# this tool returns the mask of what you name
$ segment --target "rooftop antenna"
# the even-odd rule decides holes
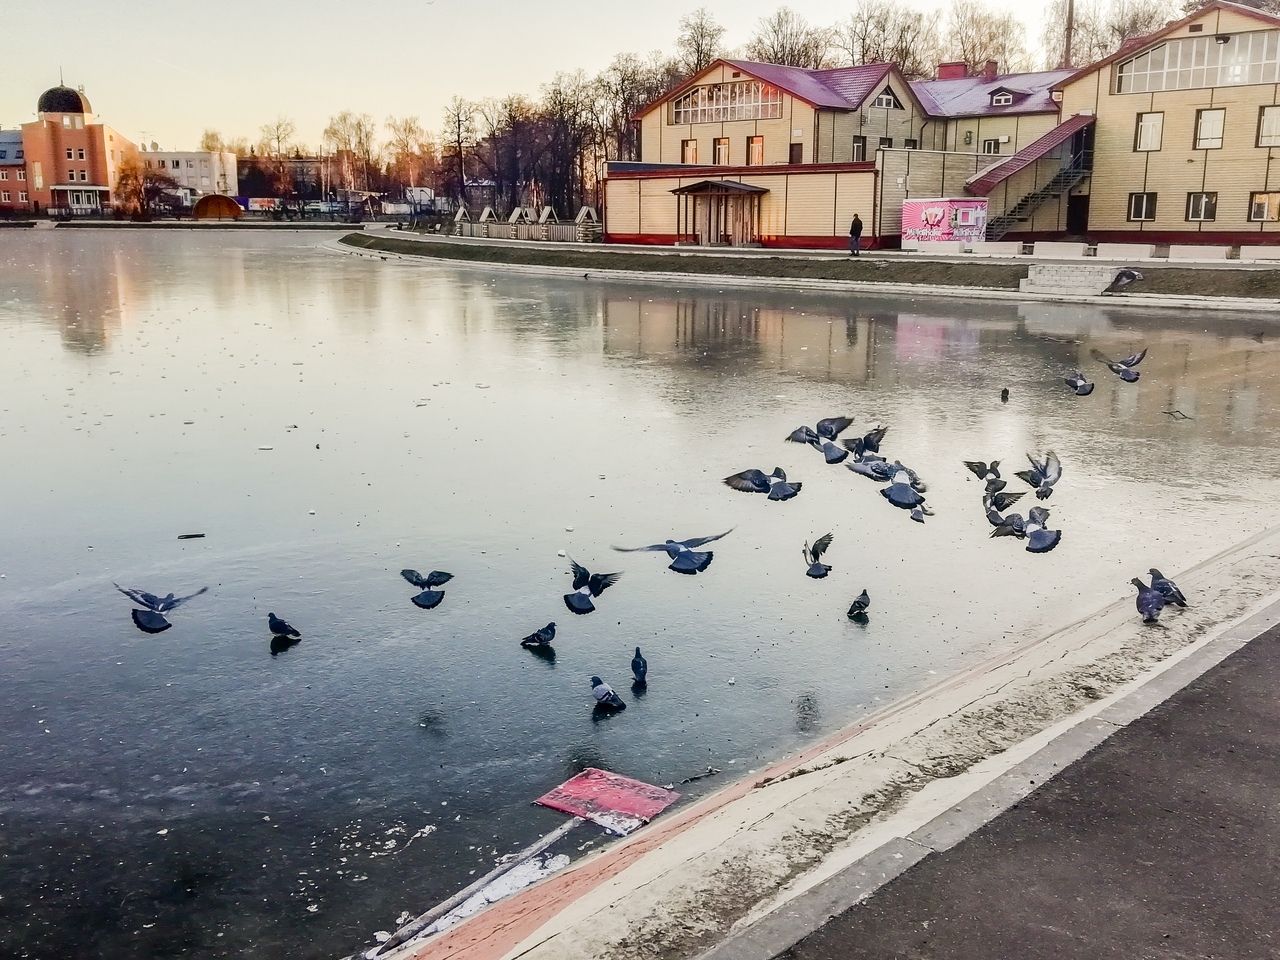
[[[63,69],[61,65],[59,67],[59,85],[65,85],[63,75]]]

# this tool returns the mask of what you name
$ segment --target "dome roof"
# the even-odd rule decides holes
[[[45,91],[38,100],[37,113],[91,113],[91,107],[87,97],[80,91],[63,85],[59,85]]]

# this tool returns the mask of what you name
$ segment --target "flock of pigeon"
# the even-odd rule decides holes
[[[800,426],[784,440],[813,446],[830,466],[843,463],[851,472],[883,484],[879,491],[888,503],[909,513],[911,519],[922,524],[931,513],[925,498],[927,487],[916,472],[896,459],[891,463],[879,452],[889,428],[881,425],[850,441],[839,438],[853,423],[852,418],[840,416],[820,419],[814,427]],[[1062,530],[1048,529],[1049,511],[1044,505],[1030,508],[1025,516],[1008,510],[1027,493],[1008,491],[998,461],[963,461],[965,467],[983,484],[982,507],[996,537],[1012,537],[1025,542],[1028,553],[1050,553],[1062,540]],[[667,569],[686,575],[698,575],[712,564],[714,552],[700,549],[733,531],[631,548],[613,547],[620,552],[663,552],[671,559]],[[136,605],[131,614],[134,624],[144,633],[159,634],[173,626],[166,615],[208,590],[208,586],[182,598],[114,585]],[[737,491],[766,495],[769,500],[783,502],[799,496],[804,483],[790,480],[780,466],[768,473],[751,468],[725,478],[722,483]],[[574,615],[587,615],[597,610],[594,601],[619,580],[622,573],[593,573],[570,558],[572,589],[561,598]],[[1150,585],[1135,577],[1130,581],[1138,590],[1136,605],[1144,623],[1155,623],[1166,605],[1188,606],[1177,585],[1152,567]],[[1030,487],[1039,501],[1048,501],[1064,472],[1057,454],[1050,450],[1041,458],[1027,453],[1031,468],[1013,473]],[[446,597],[443,588],[454,576],[435,569],[424,576],[415,569],[403,569],[400,576],[418,591],[409,600],[423,611],[437,608]],[[825,579],[833,567],[821,561],[833,543],[833,534],[827,533],[802,546],[807,577]],[[302,640],[302,633],[272,612],[267,616],[271,655],[276,656]],[[1138,367],[1146,355],[1146,349],[1115,361],[1094,349],[1090,355],[1126,383],[1139,381]],[[594,675],[589,679],[596,710],[608,713],[626,709],[626,704],[610,684]],[[521,639],[520,646],[540,656],[554,657],[555,621]],[[631,661],[634,691],[647,686],[648,663],[637,646]],[[864,588],[851,604],[846,617],[865,626],[871,599]],[[1076,370],[1063,380],[1076,396],[1089,396],[1095,386]],[[1008,402],[1008,389],[1001,392],[1002,401]]]

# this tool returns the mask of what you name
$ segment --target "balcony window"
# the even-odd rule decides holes
[[[1141,221],[1154,221],[1156,217],[1156,206],[1157,194],[1148,192],[1129,193],[1128,212],[1127,219],[1132,222]]]
[[[671,102],[671,123],[682,124],[760,119],[776,119],[782,117],[782,92],[777,88],[759,81],[740,81],[696,87]]]
[[[1217,192],[1193,192],[1187,194],[1187,201],[1186,220],[1190,222],[1211,222],[1216,220]]]
[[[1280,30],[1268,30],[1174,39],[1121,63],[1116,69],[1116,92],[1123,94],[1224,86],[1269,84],[1280,82]]]
[[[1203,109],[1196,112],[1195,149],[1220,149],[1223,145],[1223,135],[1225,123],[1225,109]]]

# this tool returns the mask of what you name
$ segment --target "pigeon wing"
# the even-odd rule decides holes
[[[1061,479],[1062,473],[1062,467],[1059,458],[1053,450],[1047,452],[1044,464],[1045,483],[1051,486]]]
[[[1049,509],[1042,507],[1032,507],[1028,512],[1028,522],[1044,526],[1047,522],[1049,518]]]
[[[592,578],[588,570],[570,558],[571,567],[573,575],[572,589],[576,591],[587,585]]]
[[[1040,483],[1040,478],[1036,471],[1028,470],[1014,472],[1015,475],[1034,488],[1039,487]]]
[[[811,443],[816,442],[817,436],[812,429],[806,426],[803,426],[798,428],[784,439],[789,442],[802,443]]]
[[[166,612],[175,609],[186,602],[207,592],[209,588],[205,586],[190,595],[169,600],[167,598],[161,609]]]
[[[1095,348],[1090,350],[1090,354],[1091,358],[1098,362],[1108,366],[1111,366],[1113,362],[1104,354],[1098,349]]]
[[[816,426],[818,436],[824,439],[833,440],[853,423],[852,418],[844,417],[834,417],[820,420]]]
[[[732,532],[733,528],[720,534],[703,537],[687,539],[679,542],[683,545],[691,549],[704,545],[722,538]]]
[[[873,452],[878,452],[880,444],[889,431],[888,426],[878,426],[866,434],[863,439],[865,448]]]
[[[453,579],[453,574],[446,572],[433,570],[426,576],[426,585],[432,588],[444,585]]]
[[[816,563],[830,546],[833,539],[832,533],[828,533],[814,541],[811,550],[812,562]]]
[[[156,610],[159,606],[162,599],[148,592],[133,588],[125,588],[113,582],[116,589],[135,603],[149,610]]]
[[[1148,349],[1144,348],[1140,352],[1129,355],[1118,362],[1125,367],[1134,367],[1140,364],[1145,357]]]
[[[989,471],[986,462],[976,461],[962,461],[965,467],[969,469],[978,479],[984,479]]]
[[[417,571],[412,569],[404,569],[399,573],[408,583],[420,589],[424,589],[428,587],[427,579]]]
[[[667,543],[650,545],[634,548],[625,548],[614,545],[612,549],[619,552],[667,552],[668,548]]]
[[[616,583],[622,575],[619,571],[615,573],[601,574],[592,575],[586,585],[589,587],[590,592],[593,597],[598,597],[608,588]]]
[[[763,472],[757,469],[749,469],[725,478],[722,482],[731,488],[742,492],[767,493],[770,487],[769,479]]]
[[[999,492],[990,498],[991,506],[997,511],[1002,511],[1006,510],[1024,496],[1025,492]]]

